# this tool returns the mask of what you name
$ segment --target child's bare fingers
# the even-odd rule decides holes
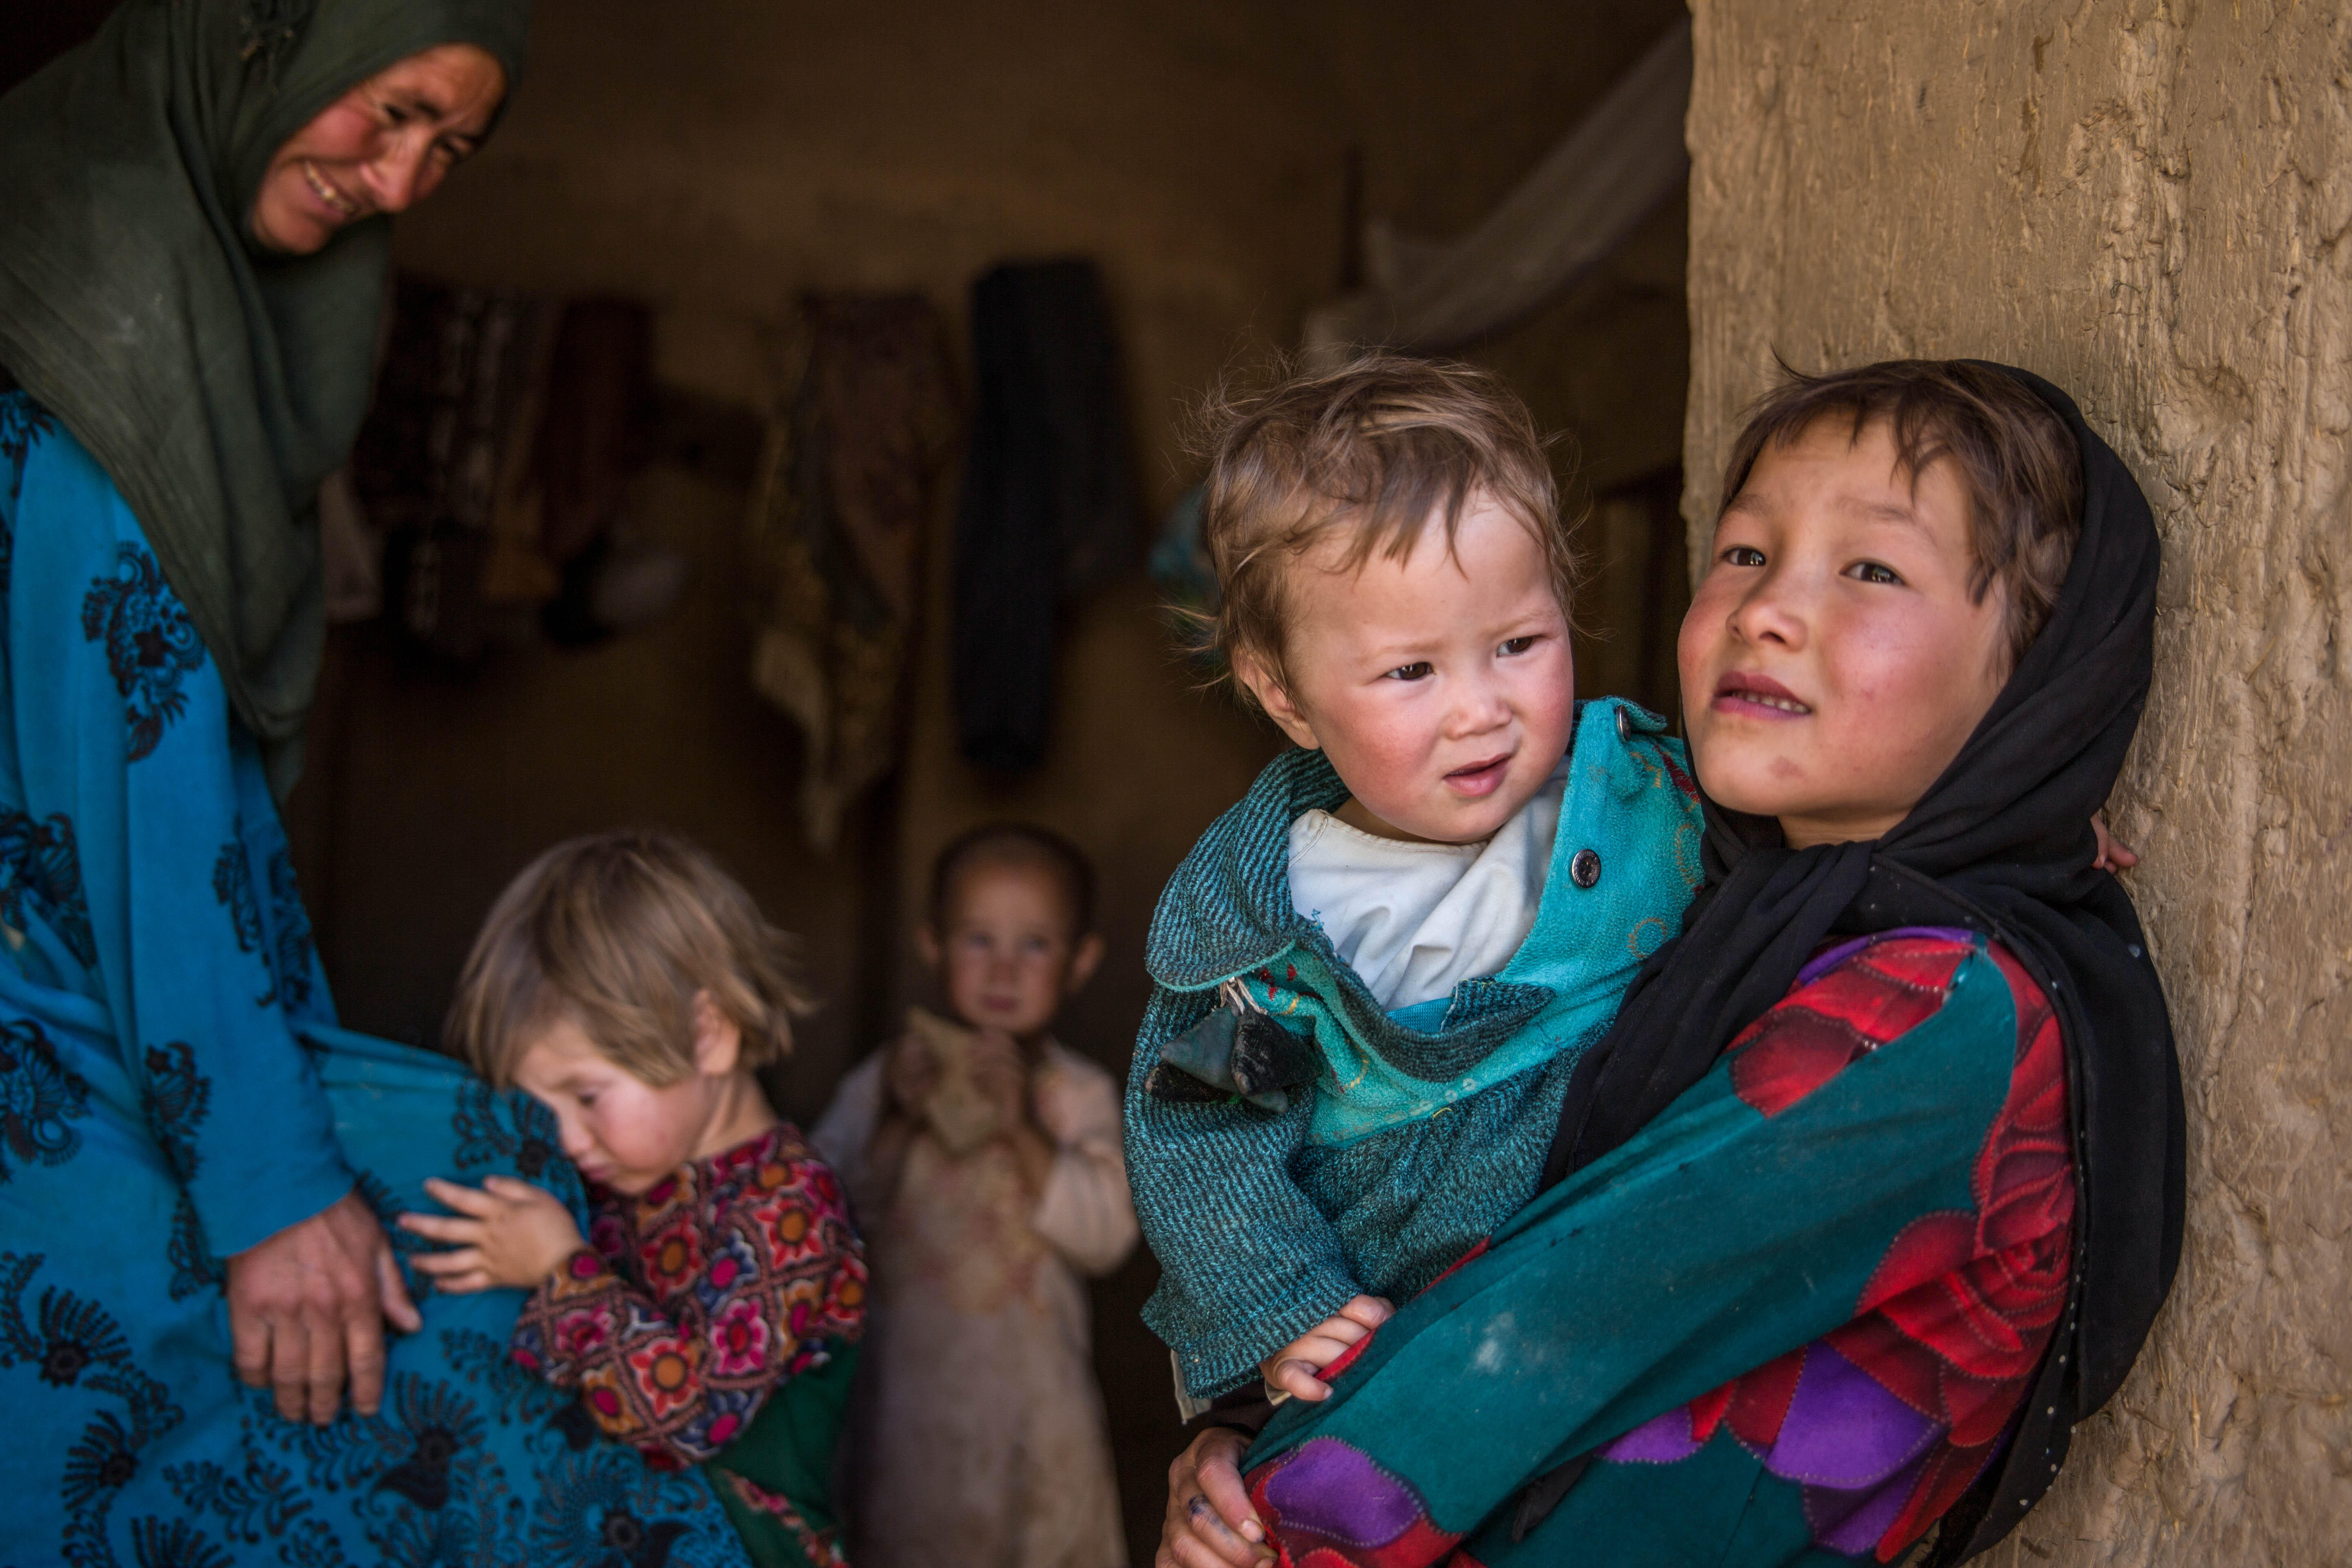
[[[1328,1397],[1331,1389],[1315,1374],[1314,1367],[1305,1361],[1293,1359],[1281,1362],[1269,1381],[1275,1388],[1307,1403],[1319,1402]]]
[[[424,1184],[426,1193],[436,1201],[452,1209],[477,1217],[488,1217],[498,1206],[497,1200],[482,1190],[438,1178],[427,1177]]]
[[[456,1244],[476,1244],[480,1240],[484,1227],[484,1221],[471,1218],[442,1216],[408,1212],[398,1215],[398,1223],[403,1229],[436,1241]]]
[[[478,1293],[494,1288],[498,1282],[482,1270],[477,1269],[453,1276],[436,1277],[436,1288],[444,1293],[456,1294]]]
[[[1394,1315],[1395,1307],[1385,1299],[1368,1295],[1360,1295],[1352,1299],[1341,1308],[1338,1317],[1369,1329],[1377,1328]]]
[[[484,1266],[480,1248],[469,1247],[443,1252],[421,1252],[412,1255],[408,1260],[412,1268],[438,1280],[446,1280],[469,1271],[478,1271]]]
[[[511,1203],[555,1203],[553,1196],[542,1188],[518,1178],[503,1175],[493,1175],[486,1178],[484,1187],[495,1196]]]

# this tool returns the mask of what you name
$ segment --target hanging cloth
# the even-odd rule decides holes
[[[976,281],[971,302],[975,395],[971,452],[956,531],[952,652],[959,746],[969,762],[1010,773],[1036,765],[1044,754],[1050,716],[1053,653],[1059,605],[1127,571],[1139,550],[1139,515],[1116,350],[1100,276],[1091,261],[1071,259],[997,267]]]
[[[298,130],[364,78],[437,44],[473,43],[500,61],[511,93],[522,65],[528,0],[126,0],[94,37],[0,100],[0,366],[64,422],[121,489],[217,664],[236,713],[268,747],[273,787],[290,788],[323,644],[323,604],[315,500],[320,483],[344,460],[365,410],[389,255],[387,222],[354,223],[313,257],[264,253],[247,234],[250,208],[270,158]]]
[[[751,668],[754,687],[793,719],[806,741],[799,802],[803,834],[821,851],[835,844],[846,806],[895,767],[902,741],[905,673],[921,600],[923,547],[960,427],[960,403],[948,357],[945,328],[930,303],[918,295],[812,295],[802,302],[786,378],[796,389],[771,424],[746,531],[763,604]]]

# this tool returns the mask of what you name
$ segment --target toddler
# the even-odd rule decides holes
[[[1003,1568],[1113,1568],[1125,1555],[1102,1405],[1092,1376],[1085,1276],[1108,1273],[1131,1251],[1138,1232],[1120,1158],[1118,1089],[1108,1072],[1055,1042],[1046,1032],[1066,1000],[1089,979],[1103,952],[1093,925],[1093,871],[1081,853],[1059,837],[1030,826],[982,826],[950,844],[936,860],[919,952],[938,980],[952,1021],[917,1012],[907,1037],[854,1068],[812,1136],[841,1172],[871,1240],[876,1291],[868,1370],[871,1421],[860,1437],[856,1558],[862,1568],[929,1568],[953,1563]]]
[[[826,1484],[862,1326],[866,1269],[834,1175],[768,1105],[754,1071],[790,1049],[790,1017],[809,1005],[788,958],[789,939],[764,921],[749,895],[700,850],[666,833],[620,832],[572,840],[543,854],[501,894],[467,960],[449,1028],[470,1065],[494,1086],[519,1086],[555,1113],[563,1150],[588,1181],[588,1237],[565,1205],[538,1186],[498,1177],[478,1188],[431,1180],[426,1190],[455,1216],[402,1215],[403,1227],[447,1247],[412,1259],[442,1289],[530,1289],[511,1344],[513,1359],[557,1387],[579,1391],[596,1426],[667,1468],[701,1464],[757,1563],[816,1568],[841,1563]]]
[[[1575,703],[1568,612],[1574,563],[1542,445],[1524,407],[1490,375],[1469,366],[1381,356],[1287,382],[1229,412],[1204,489],[1203,537],[1223,592],[1214,631],[1240,684],[1295,743],[1204,836],[1163,892],[1146,955],[1156,986],[1128,1084],[1127,1155],[1143,1228],[1164,1268],[1145,1319],[1174,1351],[1181,1402],[1192,1405],[1266,1376],[1278,1391],[1321,1393],[1311,1373],[1401,1298],[1424,1288],[1532,1196],[1578,1050],[1605,1030],[1632,973],[1674,932],[1699,878],[1699,808],[1680,747],[1657,718],[1617,700]]]

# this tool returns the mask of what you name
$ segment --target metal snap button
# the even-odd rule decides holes
[[[1633,728],[1628,710],[1621,706],[1616,712],[1616,724],[1621,742],[1629,742],[1633,739]]]
[[[1570,868],[1570,879],[1580,888],[1589,889],[1596,884],[1600,877],[1601,868],[1600,857],[1593,849],[1587,847],[1579,850],[1572,858]]]

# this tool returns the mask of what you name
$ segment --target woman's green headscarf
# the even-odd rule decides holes
[[[510,91],[520,72],[530,0],[125,0],[96,37],[0,100],[0,366],[64,421],[121,489],[213,654],[236,712],[269,749],[273,784],[290,786],[322,648],[323,612],[315,500],[320,481],[344,461],[367,407],[374,340],[389,264],[388,219],[354,223],[311,258],[273,257],[249,239],[249,213],[264,171],[278,148],[341,94],[394,62],[443,43],[473,43],[503,64]]]

